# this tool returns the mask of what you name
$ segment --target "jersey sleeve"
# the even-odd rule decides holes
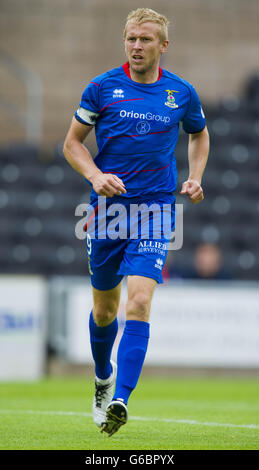
[[[99,85],[94,82],[90,82],[84,91],[82,95],[79,107],[75,112],[75,118],[82,124],[94,126],[96,123],[99,116]]]
[[[182,120],[183,128],[186,133],[196,133],[202,131],[206,125],[206,121],[205,117],[198,95],[193,86],[190,86],[189,91],[190,89],[190,101],[189,106]]]

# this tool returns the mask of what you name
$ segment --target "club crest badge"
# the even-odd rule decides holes
[[[164,90],[168,93],[167,100],[164,104],[169,107],[175,109],[173,108],[178,108],[178,104],[176,104],[175,100],[175,96],[174,98],[173,93],[178,93],[178,91],[174,90]]]

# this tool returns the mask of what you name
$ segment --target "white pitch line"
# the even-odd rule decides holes
[[[130,416],[130,420],[149,422],[159,422],[180,424],[184,424],[204,426],[219,427],[243,428],[250,429],[254,429],[259,430],[259,425],[255,424],[236,424],[230,423],[208,422],[203,422],[194,420],[182,419],[161,418],[151,417],[148,418],[144,417]],[[91,413],[84,412],[64,411],[25,410],[16,410],[0,409],[0,414],[14,413],[25,414],[33,414],[50,415],[69,416],[92,417]]]
[[[152,421],[159,422],[172,423],[183,424],[198,425],[203,426],[226,427],[243,428],[254,429],[258,429],[259,431],[259,425],[253,424],[237,424],[229,423],[207,422],[202,422],[194,420],[181,419],[161,418],[148,418],[136,417],[132,417],[130,418],[135,420],[142,421]]]

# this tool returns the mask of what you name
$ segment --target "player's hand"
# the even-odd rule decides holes
[[[196,204],[200,202],[204,199],[203,190],[201,186],[197,180],[189,179],[182,184],[182,188],[180,192],[180,194],[187,194],[192,204]]]
[[[99,174],[92,180],[93,188],[97,194],[102,195],[100,196],[112,197],[116,195],[121,195],[121,193],[126,193],[126,189],[124,184],[122,180],[118,177],[116,175],[110,174],[106,174],[100,173],[102,174]]]

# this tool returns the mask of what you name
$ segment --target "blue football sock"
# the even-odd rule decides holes
[[[148,345],[149,335],[149,323],[141,321],[129,320],[127,322],[119,345],[117,357],[117,376],[115,392],[113,399],[123,399],[126,404],[131,393],[136,386],[142,369]]]
[[[93,358],[95,363],[95,372],[97,377],[101,379],[106,379],[110,376],[112,371],[112,367],[110,362],[112,349],[117,334],[118,328],[118,323],[117,318],[110,324],[104,327],[100,327],[95,323],[92,312],[91,312],[89,320],[90,340]]]

